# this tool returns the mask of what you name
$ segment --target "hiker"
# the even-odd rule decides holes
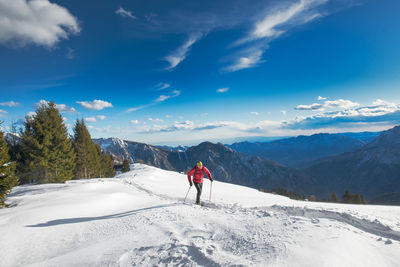
[[[204,171],[212,183],[213,181],[211,174],[208,169],[204,166],[203,165],[201,161],[197,161],[195,166],[189,171],[188,175],[188,179],[190,186],[195,185],[197,192],[196,204],[200,205],[200,197],[202,192],[203,178],[204,176],[203,171]],[[193,174],[193,184],[191,177]]]

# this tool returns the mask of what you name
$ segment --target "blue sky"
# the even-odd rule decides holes
[[[6,0],[0,2],[0,69],[0,116],[6,131],[12,121],[21,121],[28,114],[33,114],[36,104],[46,101],[54,101],[64,117],[66,125],[71,128],[77,118],[85,118],[93,137],[115,137],[155,144],[195,144],[205,140],[220,141],[241,137],[268,136],[290,136],[320,132],[373,131],[387,129],[400,123],[400,34],[400,3],[394,0],[380,1],[354,0],[298,0],[276,1],[255,0],[185,1],[107,1],[48,1]]]

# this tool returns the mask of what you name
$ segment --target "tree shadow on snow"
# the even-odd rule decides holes
[[[162,208],[174,206],[181,204],[179,203],[170,203],[172,204],[168,204],[160,205],[144,208],[134,210],[121,213],[114,214],[95,217],[86,217],[70,218],[54,220],[43,223],[41,223],[34,225],[28,225],[24,227],[46,227],[58,225],[69,224],[79,223],[84,222],[100,220],[109,219],[120,218],[132,215],[139,212],[147,210]]]

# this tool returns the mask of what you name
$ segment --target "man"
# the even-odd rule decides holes
[[[203,179],[204,177],[203,170],[212,183],[213,181],[211,174],[208,169],[204,166],[203,165],[201,161],[197,161],[196,164],[188,174],[188,179],[190,186],[195,185],[197,192],[196,204],[200,205],[200,198],[202,191]],[[191,177],[193,174],[193,184]]]

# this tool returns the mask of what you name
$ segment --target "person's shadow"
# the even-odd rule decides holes
[[[34,225],[28,225],[24,227],[46,227],[65,224],[69,224],[85,222],[99,220],[118,218],[125,217],[139,212],[142,211],[161,208],[179,205],[181,203],[170,203],[172,204],[167,204],[154,206],[125,212],[121,213],[114,214],[95,217],[87,217],[69,218],[54,220],[43,223],[41,223]]]

